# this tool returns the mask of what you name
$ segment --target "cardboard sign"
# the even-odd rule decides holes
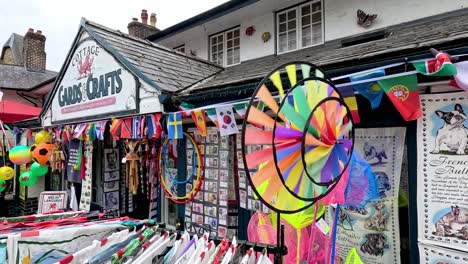
[[[47,191],[45,192],[41,192],[39,200],[39,204],[38,213],[41,214],[49,213],[64,209],[67,207],[67,193],[64,191]]]

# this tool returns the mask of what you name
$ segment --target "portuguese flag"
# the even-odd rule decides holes
[[[399,111],[403,118],[407,121],[417,120],[418,118],[422,116],[418,87],[417,76],[415,74],[410,75],[386,79],[377,81],[394,105]]]
[[[438,52],[435,59],[425,61],[417,62],[412,63],[416,70],[420,73],[429,76],[453,76],[457,74],[457,70],[455,66],[451,61],[449,55],[443,52]]]

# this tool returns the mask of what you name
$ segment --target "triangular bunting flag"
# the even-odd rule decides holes
[[[240,103],[242,104],[238,104],[234,105],[234,108],[237,113],[238,114],[243,118],[245,118],[247,106],[249,104],[245,103]]]
[[[206,125],[205,110],[201,110],[203,109],[199,110],[193,110],[191,116],[192,114],[192,119],[193,119],[199,131],[201,136],[206,137],[207,133]]]
[[[75,128],[73,132],[73,138],[76,139],[82,139],[83,132],[84,132],[87,127],[87,124],[78,124]]]
[[[29,139],[32,137],[32,129],[29,128],[27,129],[26,138]]]
[[[131,139],[132,137],[132,118],[127,118],[123,120],[121,127],[121,132],[120,137],[126,139]]]
[[[96,138],[99,140],[104,140],[104,135],[105,127],[107,123],[107,121],[97,121],[95,125],[95,130]]]
[[[172,113],[168,114],[168,123],[167,121],[168,137],[170,139],[179,139],[183,138],[183,137],[182,114],[179,112],[175,112],[177,113]]]
[[[422,115],[419,95],[417,77],[415,73],[411,75],[397,77],[388,79],[380,80],[378,82],[394,105],[399,111],[404,119],[407,121],[417,120]]]
[[[94,123],[90,123],[88,126],[86,135],[86,139],[84,140],[91,141],[92,141],[96,139],[95,126],[95,124]]]
[[[450,85],[464,90],[468,92],[468,61],[464,61],[462,62],[456,63],[454,64],[457,70],[457,74],[453,77],[449,84]]]
[[[416,62],[412,63],[415,68],[419,73],[430,76],[453,76],[457,74],[457,70],[453,63],[452,63],[449,55],[443,52],[435,51],[437,50],[432,49],[431,52],[436,53],[435,59],[424,61]]]
[[[226,106],[224,107],[218,107],[216,110],[220,133],[221,136],[224,136],[238,133],[238,129],[234,115],[234,113],[232,107]]]
[[[138,134],[140,138],[142,138],[146,136],[144,130],[145,132],[146,122],[146,117],[144,116],[140,116],[139,119],[140,119],[139,124],[139,129]]]
[[[182,118],[186,118],[192,114],[192,109],[196,107],[195,106],[191,104],[184,102],[183,101],[179,107],[178,107],[181,112],[182,116]]]
[[[148,138],[160,138],[161,134],[162,128],[160,124],[160,120],[161,114],[159,113],[155,113],[157,114],[153,114],[147,115],[146,120],[147,118],[147,134]]]
[[[381,102],[384,92],[380,86],[376,81],[372,81],[372,82],[356,84],[352,84],[352,87],[357,91],[371,103],[371,108],[374,109],[378,108]],[[371,72],[363,74],[352,76],[350,78],[351,82],[356,82],[379,77],[385,76],[385,70],[381,69],[381,70]]]
[[[122,124],[123,121],[119,119],[114,119],[112,122],[110,129],[110,132],[113,138],[116,140],[120,139],[121,134],[121,130]]]
[[[132,139],[138,139],[139,137],[140,122],[140,118],[138,117],[133,117],[132,120]]]
[[[339,87],[337,88],[343,97],[343,99],[348,107],[350,109],[354,124],[355,123],[360,123],[360,118],[358,110],[358,107],[353,88],[350,86],[345,86],[343,87]]]
[[[216,127],[219,127],[219,125],[217,117],[216,110],[214,109],[206,109],[205,111],[207,116],[208,116],[210,120],[214,123]]]

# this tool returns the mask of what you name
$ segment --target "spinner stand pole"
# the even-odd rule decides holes
[[[275,264],[282,264],[283,256],[287,255],[287,248],[284,243],[284,234],[285,226],[281,224],[280,219],[280,214],[278,211],[277,216],[277,249],[275,255]]]

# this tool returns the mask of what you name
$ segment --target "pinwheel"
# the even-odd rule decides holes
[[[164,141],[159,155],[160,173],[160,179],[162,188],[167,197],[174,202],[178,204],[184,204],[193,200],[203,184],[203,177],[202,175],[203,167],[200,150],[196,142],[189,134],[184,132],[186,139],[191,143],[194,154],[193,156],[194,160],[192,164],[192,172],[183,180],[177,178],[167,167],[167,149],[169,141],[168,138]],[[180,194],[180,189],[187,190],[186,194]],[[189,187],[190,188],[177,188],[181,185]]]
[[[293,213],[301,211],[315,203],[332,191],[350,163],[353,146],[353,138],[354,132],[351,112],[344,102],[339,92],[320,68],[311,64],[298,62],[283,65],[275,69],[262,80],[257,87],[248,105],[243,126],[242,142],[244,163],[249,180],[255,195],[271,209],[280,213]]]

